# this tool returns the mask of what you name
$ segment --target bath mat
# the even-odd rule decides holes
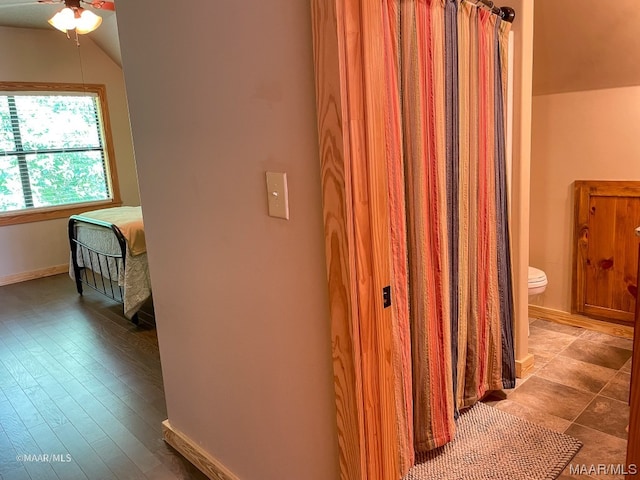
[[[478,403],[462,413],[457,421],[456,438],[445,446],[417,455],[416,463],[403,480],[425,480],[429,479],[464,480],[549,480],[556,479],[582,446],[581,442],[565,434],[558,433],[482,403]]]

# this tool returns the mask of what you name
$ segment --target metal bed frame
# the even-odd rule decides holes
[[[120,273],[125,267],[127,246],[125,238],[118,227],[111,223],[77,215],[73,215],[69,217],[68,228],[72,266],[77,290],[79,294],[83,295],[83,284],[119,303],[124,304],[124,289],[118,283]],[[90,224],[111,230],[115,237],[120,248],[120,253],[109,253],[100,251],[77,239],[77,225],[80,223]],[[131,319],[134,324],[138,325],[140,320],[136,312]],[[82,267],[78,262],[79,254],[82,261]]]

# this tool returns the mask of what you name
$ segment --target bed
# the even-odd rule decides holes
[[[69,217],[68,228],[70,247],[70,259],[69,274],[75,281],[78,293],[82,295],[84,286],[88,286],[111,299],[123,304],[124,316],[138,324],[138,310],[151,297],[151,289],[141,208],[125,206],[89,211]]]

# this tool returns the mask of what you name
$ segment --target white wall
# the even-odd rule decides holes
[[[169,421],[243,480],[328,480],[337,478],[337,451],[330,337],[314,95],[310,7],[308,1],[288,0],[228,2],[199,2],[190,9],[170,0],[140,0],[118,4],[118,24],[138,166]],[[291,219],[287,221],[268,217],[264,172],[270,170],[288,173]]]
[[[0,81],[84,83],[99,83],[106,84],[118,175],[124,204],[137,205],[139,200],[134,158],[122,70],[87,37],[82,37],[80,49],[62,33],[55,31],[19,28],[0,27]],[[68,244],[65,219],[60,219],[12,226],[0,226],[0,279],[68,263]]]
[[[638,130],[640,123],[640,86],[537,96],[533,97],[533,141],[531,171],[531,217],[530,264],[545,271],[549,281],[547,289],[537,302],[546,307],[569,312],[571,307],[572,252],[573,236],[573,181],[578,180],[640,180],[640,141]]]

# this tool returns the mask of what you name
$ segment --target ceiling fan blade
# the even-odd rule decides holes
[[[53,4],[58,2],[54,0],[35,0],[27,2],[5,3],[0,2],[0,8],[12,8],[28,6],[43,4]]]
[[[113,11],[115,11],[115,5],[113,2],[106,0],[95,0],[86,3],[90,3],[93,8]]]
[[[24,2],[8,3],[4,3],[0,1],[0,9],[10,9],[15,8],[28,7],[40,5],[51,5],[63,3],[61,1],[51,0],[31,0],[33,1]]]

